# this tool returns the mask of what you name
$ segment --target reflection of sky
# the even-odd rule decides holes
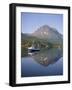
[[[48,25],[52,27],[57,29],[62,35],[63,31],[63,15],[61,14],[48,14],[42,13],[44,14],[38,13],[30,13],[22,12],[21,14],[21,18],[22,32],[25,33],[31,33],[38,29],[40,26],[44,25]]]
[[[61,58],[56,62],[52,64],[51,64],[47,67],[45,67],[42,65],[35,62],[33,58],[27,57],[29,58],[22,58],[21,61],[21,75],[22,77],[26,77],[39,76],[52,76],[59,75],[63,75],[63,58]]]

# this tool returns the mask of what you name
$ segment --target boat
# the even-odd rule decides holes
[[[28,51],[31,52],[41,51],[40,50],[40,48],[36,47],[35,48],[34,41],[31,47],[28,47]]]
[[[31,47],[29,47],[28,50],[30,52],[40,51],[40,49]]]

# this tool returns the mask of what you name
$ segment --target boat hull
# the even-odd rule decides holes
[[[39,49],[28,49],[29,52],[33,52],[40,51]]]

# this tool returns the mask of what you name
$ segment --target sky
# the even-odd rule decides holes
[[[46,13],[33,13],[25,12],[21,12],[21,32],[24,33],[32,33],[38,29],[40,27],[44,25],[47,25],[51,27],[56,29],[59,33],[63,34],[63,14],[52,14],[48,13],[50,14]]]

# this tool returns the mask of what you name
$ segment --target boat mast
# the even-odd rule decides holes
[[[33,39],[32,47],[34,48],[34,41]]]

